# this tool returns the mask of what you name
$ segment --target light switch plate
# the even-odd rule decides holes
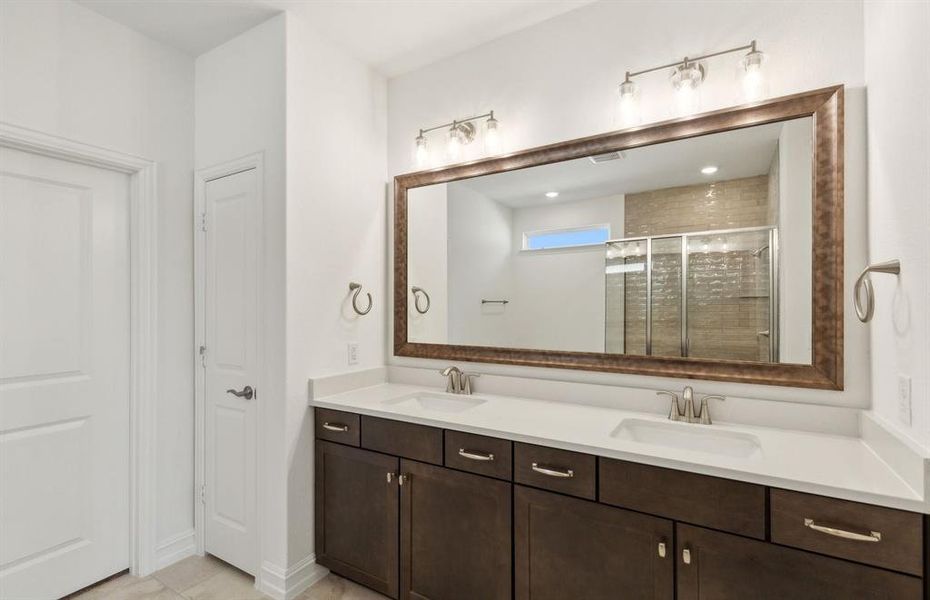
[[[897,383],[898,420],[903,424],[909,426],[911,425],[911,377],[899,373]]]
[[[347,345],[347,365],[354,365],[358,364],[359,356],[359,344],[356,342],[349,342]]]

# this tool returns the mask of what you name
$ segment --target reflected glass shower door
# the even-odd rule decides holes
[[[646,336],[648,287],[647,282],[647,242],[644,238],[607,243],[605,262],[606,296],[605,333],[605,351],[609,353],[619,353],[639,355],[646,355]]]
[[[770,227],[750,230],[724,231],[687,236],[687,261],[685,281],[686,313],[686,327],[685,347],[687,356],[699,358],[771,362],[777,359],[776,326],[774,319],[775,266],[772,249],[775,243],[775,232]]]
[[[651,331],[649,337],[649,354],[654,356],[677,357],[683,356],[684,344],[682,293],[682,267],[683,261],[681,236],[663,238],[652,238],[650,252],[650,314]]]

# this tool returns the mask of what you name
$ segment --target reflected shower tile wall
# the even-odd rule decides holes
[[[626,195],[624,209],[624,237],[695,232],[699,231],[773,225],[769,211],[769,179],[767,174],[753,177],[722,181],[706,184],[662,189]]]
[[[758,333],[768,329],[768,274],[766,261],[752,256],[749,251],[697,252],[690,255],[688,284],[690,355],[694,357],[745,360],[768,360],[768,338]],[[770,185],[768,175],[626,195],[624,237],[630,237],[773,225],[775,216],[769,202]],[[626,354],[645,354],[646,283],[642,278],[608,277],[607,352],[618,352],[624,329],[626,333]],[[680,256],[657,254],[653,260],[653,354],[659,356],[680,356]],[[621,293],[625,309],[621,310],[618,297]]]

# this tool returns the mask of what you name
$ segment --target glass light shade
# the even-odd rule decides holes
[[[704,78],[704,69],[697,63],[686,63],[679,66],[673,71],[670,79],[675,90],[676,111],[679,116],[687,116],[699,111],[700,99],[698,89]]]
[[[455,161],[460,159],[462,152],[462,146],[461,133],[454,125],[449,131],[449,135],[447,145],[447,153],[450,160]]]
[[[763,67],[766,58],[765,54],[759,51],[753,50],[744,56],[740,63],[743,70],[742,79],[743,90],[746,100],[751,101],[755,101],[763,98],[766,93],[766,81],[764,76]]]
[[[428,166],[429,160],[429,152],[426,138],[421,134],[416,138],[415,153],[415,162],[418,168],[424,168]]]
[[[621,127],[628,127],[636,125],[641,122],[641,118],[638,95],[638,90],[636,84],[631,81],[625,81],[620,85],[619,118]]]
[[[488,154],[493,155],[500,153],[501,147],[499,121],[492,116],[486,121],[485,141],[485,149]]]

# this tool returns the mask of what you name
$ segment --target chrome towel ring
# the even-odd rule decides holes
[[[358,307],[358,297],[361,291],[362,285],[356,282],[350,282],[349,286],[349,290],[354,292],[352,298],[352,307],[357,314],[362,316],[368,314],[372,308],[373,303],[371,293],[366,292],[368,299],[368,306],[363,310]]]
[[[425,314],[429,311],[431,303],[429,295],[423,288],[416,286],[412,286],[411,290],[414,295],[414,306],[418,313]],[[425,308],[420,308],[420,293],[425,298],[426,302]]]
[[[897,275],[900,273],[900,260],[891,260],[885,262],[873,264],[864,269],[857,279],[854,288],[854,302],[857,315],[860,321],[864,323],[871,321],[874,311],[874,288],[868,276],[871,272],[889,273]],[[866,294],[865,308],[861,305],[861,291],[864,287]]]

